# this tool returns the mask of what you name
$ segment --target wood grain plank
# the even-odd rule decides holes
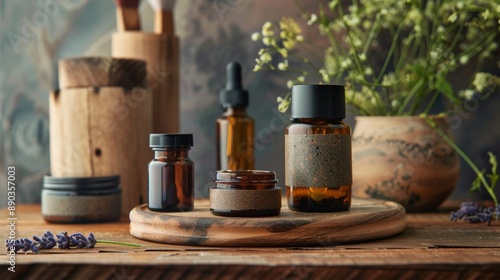
[[[218,279],[254,276],[265,279],[306,279],[311,278],[328,279],[332,275],[366,279],[399,279],[404,276],[410,279],[454,279],[470,277],[474,279],[498,279],[500,272],[500,224],[495,224],[489,227],[483,224],[455,223],[449,222],[447,213],[406,214],[407,228],[402,234],[387,239],[351,244],[304,247],[237,247],[185,246],[157,243],[134,238],[129,233],[129,223],[125,216],[120,222],[108,223],[66,225],[62,224],[48,224],[41,218],[39,205],[18,205],[16,229],[18,237],[29,237],[33,235],[41,235],[46,229],[56,233],[63,231],[87,233],[91,231],[100,239],[138,243],[144,245],[142,249],[98,243],[95,249],[78,250],[74,249],[67,250],[55,249],[44,251],[40,254],[18,254],[16,261],[19,272],[16,279],[31,275],[37,279],[58,279],[59,275],[69,275],[73,279],[80,279],[81,275],[93,276],[97,279],[117,279],[116,274],[108,272],[123,269],[135,279],[151,275],[148,279],[186,277],[190,279]],[[0,259],[2,272],[6,270],[6,247],[0,247]],[[470,248],[441,248],[433,244],[460,244],[468,244]],[[0,209],[0,218],[5,220],[8,213],[6,209]],[[207,205],[208,201],[196,201],[195,206]],[[0,231],[0,238],[7,238],[7,231]],[[260,271],[267,272],[259,275]]]
[[[40,280],[71,279],[79,280],[84,279],[183,279],[197,280],[220,279],[305,279],[385,279],[389,280],[410,279],[467,279],[496,280],[500,275],[498,268],[493,265],[481,266],[460,266],[456,265],[450,266],[433,265],[408,267],[402,266],[379,266],[357,267],[325,266],[296,265],[282,266],[260,266],[236,265],[232,266],[216,265],[164,265],[160,266],[148,265],[129,266],[119,265],[90,266],[74,265],[67,265],[60,267],[53,265],[36,264],[36,265],[19,267],[16,273],[7,274],[5,279],[36,279]]]

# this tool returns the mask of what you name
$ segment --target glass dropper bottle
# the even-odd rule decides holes
[[[254,170],[254,149],[253,145],[254,137],[254,120],[245,113],[249,103],[248,91],[242,88],[241,65],[236,62],[232,62],[227,65],[227,76],[226,87],[220,91],[219,99],[224,112],[222,116],[216,120],[216,136],[217,170]]]

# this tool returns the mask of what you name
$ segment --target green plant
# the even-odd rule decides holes
[[[437,125],[433,119],[422,113],[421,117],[425,119],[430,126],[452,147],[471,168],[477,176],[471,185],[470,192],[479,191],[483,187],[487,192],[494,204],[494,207],[484,207],[475,202],[466,201],[462,203],[459,210],[451,212],[450,218],[452,221],[463,220],[467,220],[473,223],[482,222],[488,222],[489,226],[494,215],[497,221],[500,217],[500,205],[494,191],[497,184],[500,178],[500,174],[497,173],[498,163],[496,156],[492,152],[488,152],[489,162],[491,166],[491,170],[489,174],[486,174],[486,169],[480,170],[461,148],[459,148]]]
[[[499,203],[494,191],[500,177],[497,171],[498,164],[496,156],[492,152],[488,152],[489,162],[491,166],[491,170],[490,174],[485,174],[486,170],[485,169],[481,170],[477,167],[471,159],[466,155],[464,151],[457,146],[436,124],[433,119],[422,113],[421,117],[425,119],[427,122],[460,156],[471,168],[475,173],[477,177],[472,183],[470,191],[479,191],[482,185],[493,201],[495,205],[498,205]],[[490,180],[486,180],[487,177]]]
[[[494,89],[500,85],[500,79],[492,74],[479,72],[482,65],[498,47],[500,36],[500,5],[497,1],[483,0],[353,0],[347,8],[342,4],[347,1],[334,0],[320,5],[318,12],[309,12],[296,0],[308,25],[317,27],[328,43],[324,46],[313,45],[305,39],[299,24],[292,18],[283,18],[278,25],[266,21],[261,31],[252,34],[252,40],[261,41],[266,46],[259,51],[254,71],[268,70],[285,72],[291,78],[287,84],[289,88],[297,83],[311,82],[316,83],[346,83],[346,100],[360,115],[412,115],[429,112],[440,95],[445,96],[453,106],[460,106],[463,100],[471,99],[475,93]],[[467,67],[473,70],[469,87],[456,94],[452,88],[449,75],[461,67]],[[290,93],[278,98],[280,111],[286,111],[290,102]],[[298,54],[305,53],[307,57]]]

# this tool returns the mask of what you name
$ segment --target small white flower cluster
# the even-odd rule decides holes
[[[266,22],[262,27],[261,32],[256,32],[251,35],[251,40],[256,41],[261,40],[264,46],[266,47],[259,50],[259,57],[255,60],[256,62],[253,71],[269,70],[290,71],[289,64],[289,53],[295,49],[298,43],[304,42],[304,38],[301,30],[296,21],[291,18],[284,17],[279,23],[279,29],[275,28],[274,24],[270,22]],[[300,83],[305,83],[307,72],[295,70],[300,74],[297,77],[287,82],[288,89],[294,85]],[[286,111],[290,103],[290,99],[289,95],[284,98],[281,97],[276,100],[280,103],[279,108],[280,111]],[[277,62],[273,61],[273,55],[278,55],[281,59]],[[309,61],[305,58],[301,59],[305,64]]]
[[[265,23],[260,32],[252,34],[252,40],[257,41],[261,40],[265,47],[259,51],[254,71],[275,70],[286,72],[294,78],[287,82],[288,88],[307,79],[316,79],[323,83],[346,83],[346,101],[362,115],[411,115],[428,112],[439,94],[445,97],[454,105],[459,105],[461,100],[471,100],[476,93],[500,87],[499,78],[489,73],[477,73],[470,88],[455,93],[448,79],[451,73],[463,66],[473,69],[487,60],[491,61],[492,55],[496,53],[500,39],[500,2],[488,0],[457,0],[437,1],[415,0],[376,0],[356,1],[344,8],[342,0],[329,0],[326,12],[323,7],[317,12],[301,11],[308,26],[316,26],[329,46],[315,46],[305,41],[299,26],[292,18],[283,18],[279,23],[279,27],[269,22]],[[296,48],[299,43],[316,59],[312,60],[296,55]],[[288,109],[290,102],[288,94],[277,99],[281,111]],[[310,61],[319,62],[322,56],[323,65],[317,66]],[[318,54],[317,50],[322,50],[322,54]]]
[[[253,71],[259,71],[267,67],[272,70],[276,69],[272,62],[272,54],[277,53],[284,59],[277,64],[277,68],[282,71],[286,71],[289,65],[287,60],[289,51],[293,50],[295,46],[298,42],[303,42],[304,39],[299,26],[293,19],[284,17],[279,24],[279,36],[275,36],[274,27],[273,23],[267,21],[262,27],[261,32],[256,32],[251,35],[251,39],[254,41],[262,40],[262,43],[268,48],[264,48],[259,51],[259,58],[256,59],[256,64]]]

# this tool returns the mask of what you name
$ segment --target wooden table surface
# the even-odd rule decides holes
[[[406,214],[407,228],[402,234],[386,239],[362,243],[322,247],[236,248],[182,246],[163,244],[139,240],[130,235],[128,218],[124,217],[121,222],[97,224],[48,224],[41,218],[39,205],[18,205],[16,211],[16,237],[30,237],[41,234],[47,230],[57,233],[64,231],[70,233],[81,232],[86,235],[91,231],[97,239],[130,242],[142,244],[144,248],[134,248],[116,245],[98,244],[92,249],[57,249],[45,250],[38,254],[17,252],[15,273],[8,271],[7,252],[4,246],[0,251],[1,279],[209,279],[482,279],[500,279],[500,221],[493,222],[491,226],[448,221],[449,212]],[[8,225],[7,209],[0,209],[0,218]],[[5,240],[8,236],[8,227],[3,226],[0,237]]]

